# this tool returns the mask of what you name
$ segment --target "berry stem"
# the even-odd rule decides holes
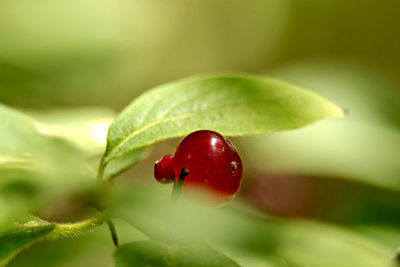
[[[184,178],[189,174],[189,172],[187,168],[183,168],[181,171],[178,181],[175,181],[173,185],[172,197],[176,199],[177,197],[178,199],[181,194],[182,187],[184,182]]]
[[[113,242],[116,248],[117,246],[118,248],[119,244],[118,239],[116,231],[115,226],[111,219],[108,219],[106,222],[110,231]]]
[[[102,181],[103,181],[104,172],[105,166],[104,167],[101,163],[98,169],[97,178],[97,180],[101,182]]]

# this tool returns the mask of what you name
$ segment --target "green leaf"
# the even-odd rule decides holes
[[[186,135],[196,130],[203,129],[214,130],[229,136],[252,135],[264,134],[301,127],[321,119],[333,116],[342,116],[342,110],[338,107],[320,96],[295,85],[265,77],[249,76],[215,76],[211,77],[189,79],[165,85],[152,89],[136,99],[120,114],[110,127],[107,142],[107,146],[100,169],[100,175],[105,165],[111,161],[139,148],[148,146],[159,141]]]
[[[158,266],[162,267],[185,266],[207,267],[220,266],[240,266],[229,258],[221,253],[207,246],[171,245],[167,245],[159,242],[151,241],[139,241],[120,246],[114,253],[117,267],[142,266]]]
[[[40,146],[43,142],[43,137],[40,135],[35,126],[35,121],[22,113],[15,111],[0,104],[0,116],[1,120],[0,129],[0,166],[7,166],[14,165],[19,167],[28,166],[29,159],[33,156],[28,152],[32,152],[36,147],[34,146]]]
[[[327,121],[302,129],[265,138],[259,137],[246,140],[246,145],[243,146],[249,156],[249,160],[260,171],[266,171],[277,170],[308,175],[331,176],[343,178],[400,191],[400,182],[399,178],[400,168],[400,158],[398,154],[400,147],[400,132],[392,128],[370,122],[365,123],[349,118],[340,123],[333,121]]]
[[[73,143],[59,137],[45,135],[39,132],[37,121],[22,113],[0,104],[0,220],[0,232],[14,218],[31,210],[58,194],[81,190],[95,185],[95,176],[95,172],[91,171],[85,161],[85,154]]]
[[[34,181],[35,174],[38,170],[35,160],[44,148],[45,138],[39,134],[34,125],[35,121],[27,116],[4,106],[0,104],[0,200],[0,232],[4,227],[12,218],[25,212],[34,203],[38,187],[35,179]]]
[[[370,238],[375,240],[384,245],[390,249],[394,251],[398,250],[399,246],[400,234],[400,229],[397,227],[390,227],[379,225],[367,226],[363,225],[359,225],[352,228],[355,230],[369,237]]]
[[[380,69],[345,60],[306,60],[283,66],[274,71],[274,75],[314,88],[320,93],[328,97],[348,110],[349,114],[344,121],[327,120],[309,127],[263,138],[249,138],[242,147],[250,151],[248,161],[255,165],[258,171],[267,171],[276,170],[283,172],[333,177],[363,182],[400,191],[400,158],[398,154],[400,147],[400,137],[399,126],[400,119],[399,104],[400,98],[394,84],[391,81],[390,74]]]
[[[84,162],[84,154],[72,143],[63,138],[56,136],[42,134],[39,130],[39,123],[32,118],[22,113],[0,104],[0,119],[2,123],[0,125],[0,176],[2,176],[2,171],[9,173],[12,171],[18,172],[25,171],[41,177],[52,176],[61,176],[68,172],[68,179],[58,181],[68,182],[76,178],[71,172],[76,172],[73,174],[85,173],[86,176],[90,172]],[[82,174],[76,176],[81,178]]]
[[[82,107],[78,108],[51,109],[43,111],[37,110],[26,110],[27,114],[33,117],[36,121],[35,125],[40,133],[44,135],[61,137],[76,145],[88,154],[98,155],[104,152],[108,128],[115,116],[115,112],[109,109],[92,107]]]
[[[104,215],[102,214],[82,222],[68,224],[59,224],[47,222],[33,216],[27,216],[20,222],[12,224],[6,231],[0,232],[0,265],[2,266],[6,264],[18,253],[23,249],[31,245],[35,242],[44,239],[56,239],[68,237],[73,237],[81,235],[93,229],[104,221]]]
[[[38,219],[32,219],[32,220],[20,225],[15,225],[6,231],[7,232],[0,233],[0,265],[3,266],[20,251],[24,248],[28,246],[37,240],[43,237],[54,229],[55,225],[49,223],[45,223]]]
[[[240,206],[240,209],[234,207],[233,203],[221,208],[211,208],[192,201],[186,197],[184,201],[175,202],[170,200],[170,193],[138,186],[126,188],[125,185],[123,190],[118,192],[119,199],[113,206],[114,215],[124,219],[151,238],[163,242],[178,244],[187,244],[206,243],[223,252],[234,260],[240,263],[241,259],[251,258],[263,260],[274,267],[274,263],[286,262],[288,266],[325,266],[329,267],[342,266],[389,266],[397,251],[373,239],[364,236],[355,231],[336,226],[304,220],[288,220],[268,217],[257,213],[245,206]]]

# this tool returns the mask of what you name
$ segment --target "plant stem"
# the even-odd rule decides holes
[[[97,180],[99,181],[103,181],[104,172],[105,166],[101,163],[98,170],[97,176]]]
[[[108,219],[106,222],[111,233],[111,235],[113,242],[116,248],[117,247],[119,246],[118,238],[115,227],[111,219]]]
[[[183,168],[181,171],[180,176],[177,182],[175,180],[173,187],[172,193],[172,197],[176,199],[177,197],[178,199],[181,194],[182,187],[184,182],[184,178],[189,174],[189,172],[187,168]]]
[[[106,217],[105,213],[101,212],[96,216],[87,220],[75,223],[54,224],[55,226],[53,230],[48,234],[45,237],[45,239],[57,239],[74,236],[79,236],[84,234],[88,231],[93,229],[98,226],[102,224],[106,218]]]

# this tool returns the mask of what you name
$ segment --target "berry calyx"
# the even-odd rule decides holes
[[[170,154],[168,154],[158,161],[155,162],[154,167],[154,175],[156,179],[160,182],[165,184],[173,182],[175,177],[174,174],[175,169],[174,168],[174,156]]]
[[[174,168],[175,184],[182,183],[182,193],[193,190],[204,189],[216,197],[217,202],[226,202],[233,198],[239,189],[242,177],[242,162],[234,146],[220,134],[216,132],[207,130],[201,130],[192,133],[187,136],[179,143],[169,169]],[[182,170],[186,170],[182,181]]]

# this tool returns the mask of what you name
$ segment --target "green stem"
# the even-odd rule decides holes
[[[184,182],[184,178],[189,174],[189,172],[187,168],[183,168],[181,171],[180,176],[177,182],[174,182],[173,186],[172,195],[173,198],[179,198],[180,194],[181,196],[182,187]]]
[[[106,215],[103,213],[98,213],[100,214],[92,218],[79,222],[75,223],[55,224],[54,229],[50,232],[43,238],[47,239],[58,239],[67,237],[80,236],[100,225],[106,220]]]
[[[105,167],[102,163],[101,161],[98,171],[97,176],[97,180],[99,181],[103,181],[104,171]]]
[[[109,219],[106,221],[109,229],[110,230],[112,239],[115,246],[116,247],[120,246],[119,245],[118,238],[115,227],[111,219]]]

